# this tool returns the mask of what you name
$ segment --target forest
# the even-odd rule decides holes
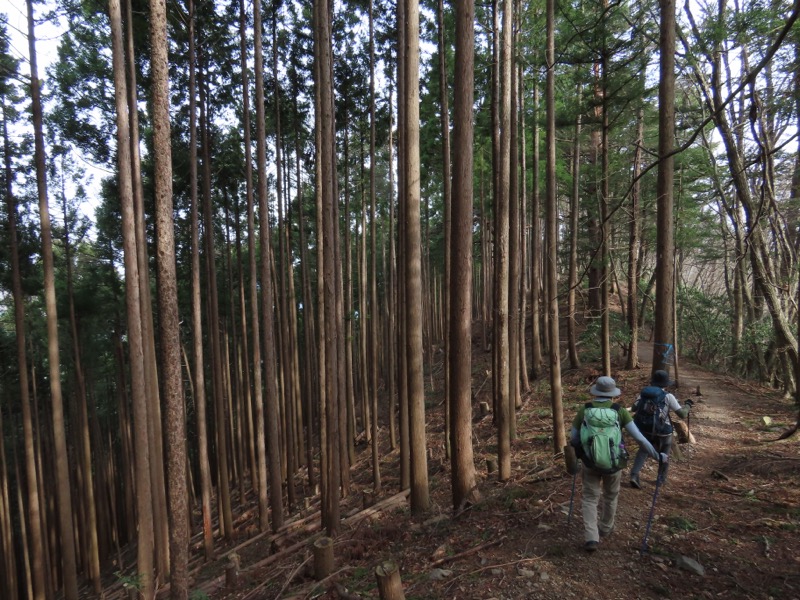
[[[800,1],[602,0],[595,2],[374,0],[246,2],[242,0],[26,0],[0,11],[0,94],[2,98],[0,299],[0,598],[212,598],[197,585],[198,564],[231,557],[244,538],[271,539],[273,552],[301,514],[333,541],[351,524],[350,503],[361,494],[366,505],[407,497],[407,519],[425,520],[433,511],[431,473],[445,471],[448,510],[455,518],[481,503],[485,481],[510,482],[529,435],[531,403],[546,422],[540,452],[558,462],[587,377],[666,368],[679,380],[685,364],[760,387],[773,402],[796,403],[780,437],[795,435],[800,403],[800,255]],[[479,425],[491,431],[489,474],[475,447]],[[55,49],[40,63],[41,48]]]

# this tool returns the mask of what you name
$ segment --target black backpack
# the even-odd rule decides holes
[[[641,392],[637,403],[638,407],[634,418],[634,422],[639,430],[646,436],[652,437],[662,435],[669,435],[674,431],[669,414],[669,408],[666,403],[667,392],[656,386],[646,386]]]

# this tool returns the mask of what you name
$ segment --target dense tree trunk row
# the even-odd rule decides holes
[[[107,127],[116,134],[114,178],[108,182],[108,220],[121,222],[118,234],[105,222],[96,243],[77,234],[64,160],[49,165],[36,63],[33,6],[28,3],[33,125],[41,289],[31,292],[29,224],[14,189],[19,162],[6,125],[16,119],[4,102],[4,169],[17,366],[0,452],[0,571],[4,597],[75,598],[84,580],[102,594],[101,566],[128,542],[137,542],[136,569],[129,582],[145,599],[168,581],[172,598],[189,597],[189,535],[201,532],[204,558],[210,561],[238,535],[238,510],[253,503],[259,531],[278,531],[308,496],[320,494],[322,527],[334,538],[341,527],[340,501],[354,491],[352,468],[367,443],[373,496],[408,488],[414,516],[429,510],[428,459],[434,449],[426,412],[443,372],[443,450],[450,460],[453,509],[459,511],[480,498],[472,448],[472,412],[491,395],[501,482],[512,477],[518,411],[530,401],[549,404],[555,455],[565,444],[561,364],[595,363],[602,374],[637,366],[639,334],[652,334],[655,368],[675,368],[680,344],[702,358],[710,319],[692,318],[693,293],[729,300],[732,316],[723,323],[733,365],[791,393],[797,389],[797,216],[783,189],[797,197],[798,162],[783,153],[774,61],[786,61],[784,39],[798,15],[795,7],[774,40],[756,48],[743,36],[714,44],[687,11],[697,55],[693,82],[678,78],[675,5],[660,1],[658,131],[654,130],[655,102],[642,75],[655,47],[631,40],[620,20],[653,30],[645,9],[624,15],[613,2],[590,9],[547,4],[542,15],[510,0],[479,8],[470,1],[436,6],[436,55],[428,66],[420,49],[426,18],[416,0],[401,1],[388,24],[383,4],[361,6],[368,29],[350,50],[340,36],[344,6],[314,2],[311,39],[295,34],[296,6],[273,5],[264,24],[261,4],[240,2],[225,16],[215,5],[168,6],[155,0],[148,5],[149,42],[142,46],[132,5],[111,0],[103,24],[108,26],[113,97]],[[554,50],[583,21],[593,21],[591,52],[572,63]],[[60,175],[65,228],[51,234],[47,181],[48,172]],[[675,87],[693,83],[695,110],[676,128]],[[87,307],[85,281],[101,271],[94,293],[110,307],[98,318]],[[475,352],[491,356],[491,372],[475,374]],[[25,311],[33,292],[43,297],[44,317]],[[147,63],[147,106],[140,103],[141,62]],[[710,165],[700,176],[685,165],[700,156]],[[713,124],[722,143],[717,148],[702,127]],[[396,482],[381,471],[388,459],[399,472]],[[692,237],[722,240],[723,253]],[[215,21],[235,18],[224,36]],[[87,270],[92,252],[104,266]],[[547,384],[530,393],[529,377]]]

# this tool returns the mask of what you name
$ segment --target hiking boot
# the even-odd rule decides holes
[[[611,536],[613,532],[613,528],[610,530],[606,530],[608,531],[603,530],[599,530],[599,534],[601,538],[605,538]]]
[[[584,549],[588,552],[593,552],[597,550],[598,546],[598,541],[591,540],[584,543]]]
[[[630,480],[630,486],[633,488],[637,489],[641,489],[641,486],[638,475],[631,475]]]

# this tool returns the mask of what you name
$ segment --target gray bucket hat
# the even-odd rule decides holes
[[[602,376],[597,378],[597,379],[590,389],[590,393],[594,396],[599,397],[616,397],[622,394],[621,390],[616,387],[616,384],[614,379],[608,376]]]

